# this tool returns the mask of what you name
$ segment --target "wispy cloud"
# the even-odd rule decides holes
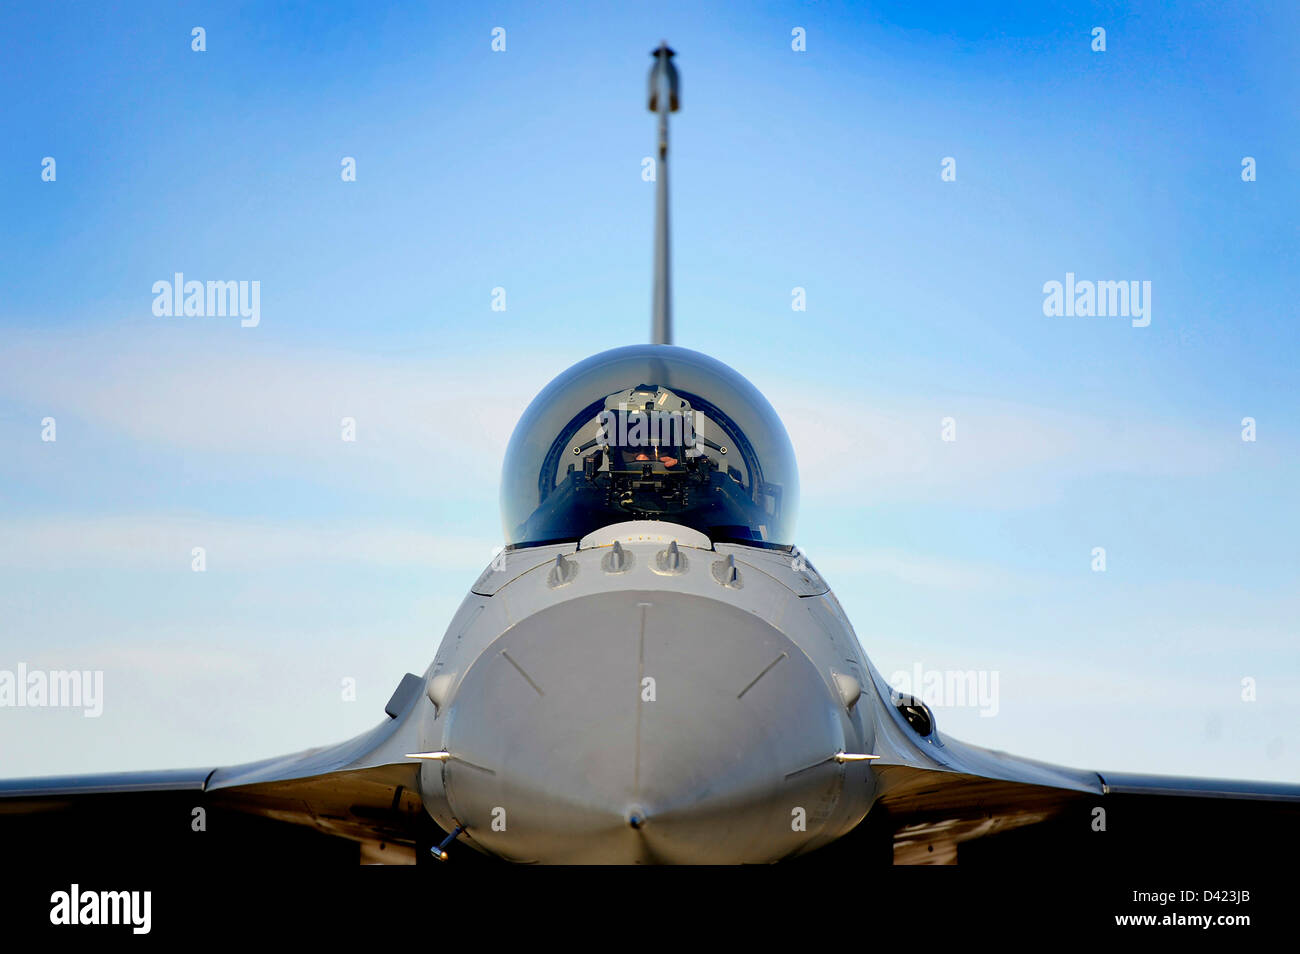
[[[487,539],[448,537],[399,528],[324,526],[317,522],[298,524],[143,515],[83,518],[62,517],[42,520],[15,520],[0,522],[0,566],[28,569],[111,568],[115,569],[188,570],[193,547],[203,547],[208,568],[244,571],[277,566],[317,566],[333,564],[367,564],[430,569],[479,570],[490,561],[495,543]]]
[[[522,411],[563,361],[490,352],[452,356],[369,355],[281,350],[197,327],[150,334],[139,329],[113,342],[35,334],[15,339],[0,356],[0,399],[35,414],[69,414],[100,434],[130,442],[139,454],[167,448],[216,455],[223,472],[258,474],[283,465],[320,484],[355,479],[358,467],[372,487],[451,487],[488,497],[495,494],[506,444]],[[930,396],[877,395],[863,389],[850,394],[789,378],[772,395],[795,444],[805,496],[824,502],[881,504],[921,501],[988,507],[1027,507],[1057,499],[1065,483],[1107,474],[1162,476],[1214,473],[1231,463],[1236,431],[1191,427],[1133,413],[1121,420],[1089,417],[1076,411],[976,398],[939,404]],[[342,441],[343,418],[355,420],[356,442]],[[942,419],[952,417],[956,440],[941,440]]]
[[[1173,476],[1210,474],[1228,465],[1240,435],[1226,423],[1221,432],[1134,414],[1120,421],[1087,416],[1069,408],[1054,408],[979,398],[940,403],[930,396],[873,395],[868,391],[833,391],[819,387],[773,392],[796,450],[805,495],[819,499],[877,504],[920,501],[1000,508],[1032,506],[1057,499],[1067,483],[1101,475]],[[951,418],[953,440],[942,439],[945,418]]]
[[[211,329],[182,327],[152,334],[137,330],[109,341],[104,334],[88,339],[54,335],[16,336],[0,354],[0,399],[36,414],[74,417],[98,433],[136,444],[136,450],[175,449],[223,455],[227,466],[242,459],[252,462],[251,470],[265,469],[268,457],[316,464],[322,481],[330,481],[350,456],[361,456],[370,478],[397,485],[453,480],[461,487],[496,485],[506,444],[523,409],[547,379],[548,366],[517,355],[507,359],[496,354],[389,356],[293,351],[212,333]],[[355,421],[355,442],[343,441],[343,419]]]
[[[816,565],[819,571],[835,579],[870,577],[877,582],[882,578],[907,584],[949,590],[976,590],[1005,589],[1023,580],[1023,576],[996,564],[984,564],[908,552],[900,549],[863,547],[851,549],[840,548],[819,550],[816,555]]]

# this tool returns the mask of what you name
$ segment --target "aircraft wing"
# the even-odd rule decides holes
[[[1041,857],[1051,851],[1080,864],[1114,865],[1150,859],[1200,861],[1227,860],[1237,864],[1300,844],[1300,784],[1157,776],[1067,768],[978,747],[943,735],[937,726],[929,736],[919,736],[894,704],[874,707],[878,759],[871,764],[879,795],[866,821],[831,850],[872,852],[877,860],[903,864],[948,863],[1005,865]],[[892,691],[872,666],[871,674],[881,699],[890,700]]]
[[[97,854],[126,851],[155,856],[253,860],[280,858],[300,862],[305,859],[357,860],[360,842],[363,859],[405,854],[404,848],[437,836],[421,804],[418,780],[419,764],[405,755],[418,749],[418,720],[412,717],[424,698],[422,678],[407,673],[386,707],[388,718],[373,729],[341,744],[237,766],[44,778],[0,780],[0,833],[8,845],[22,844],[38,857],[71,847]]]
[[[920,737],[893,705],[872,706],[879,759],[872,764],[878,798],[862,825],[835,843],[806,857],[811,862],[1011,864],[1040,861],[1046,851],[1075,864],[1117,865],[1151,858],[1242,862],[1300,843],[1300,785],[1111,773],[1063,767],[981,748],[934,732]],[[0,781],[0,838],[23,857],[138,857],[244,863],[355,862],[359,859],[410,861],[425,853],[414,849],[443,837],[420,805],[418,763],[405,755],[420,748],[414,714],[424,698],[423,679],[408,673],[386,707],[388,719],[370,731],[341,744],[238,766]],[[881,699],[889,700],[891,690],[872,666],[871,674]]]

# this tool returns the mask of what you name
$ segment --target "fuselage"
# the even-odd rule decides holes
[[[425,681],[432,708],[422,727],[421,745],[448,756],[422,764],[421,785],[425,808],[447,832],[463,827],[463,840],[505,860],[538,863],[765,863],[813,850],[855,827],[873,802],[875,781],[867,763],[842,757],[872,751],[877,690],[853,630],[824,581],[796,552],[750,545],[713,543],[699,531],[661,521],[636,521],[603,527],[577,542],[509,549],[481,575],[447,629]]]

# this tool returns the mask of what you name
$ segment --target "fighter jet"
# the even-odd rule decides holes
[[[658,120],[652,341],[589,356],[553,379],[522,414],[507,448],[500,483],[506,547],[474,581],[425,673],[402,676],[376,728],[341,744],[238,766],[0,782],[0,829],[10,850],[54,851],[68,843],[122,857],[275,860],[294,865],[372,861],[645,864],[729,864],[778,862],[1107,864],[1149,857],[1250,859],[1300,835],[1300,785],[1160,777],[1062,767],[981,748],[947,736],[924,701],[891,689],[868,658],[828,582],[794,543],[800,483],[791,442],[773,407],[747,379],[712,357],[672,344],[668,233],[668,123],[681,100],[674,53],[665,43],[653,52],[648,101]],[[1132,728],[1154,751],[1162,742],[1139,723]]]

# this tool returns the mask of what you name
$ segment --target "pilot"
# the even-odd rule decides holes
[[[667,469],[677,468],[690,453],[682,453],[694,440],[694,418],[690,403],[666,388],[652,385],[643,385],[607,397],[601,420],[606,426],[614,459],[629,469],[637,464],[657,462]]]
[[[668,467],[675,467],[679,462],[678,458],[662,453],[662,449],[656,449],[658,461]],[[643,452],[638,452],[634,459],[637,462],[648,462],[655,459]]]

